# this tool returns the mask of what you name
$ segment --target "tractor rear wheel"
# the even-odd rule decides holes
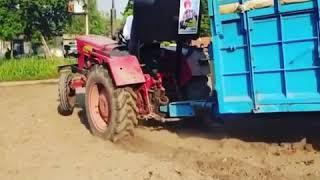
[[[70,88],[70,83],[73,77],[73,73],[69,70],[63,70],[60,72],[59,85],[59,97],[60,103],[58,107],[58,110],[61,115],[67,116],[72,114],[73,112],[76,101],[76,94],[75,89]]]
[[[107,140],[115,142],[124,137],[128,135],[133,135],[133,129],[138,123],[137,117],[136,96],[132,89],[130,87],[122,88],[116,88],[107,70],[102,66],[95,65],[89,74],[88,79],[86,85],[86,96],[85,101],[87,118],[90,126],[91,132],[95,135]]]

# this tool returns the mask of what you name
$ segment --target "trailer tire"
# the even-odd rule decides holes
[[[88,76],[86,87],[86,92],[85,101],[87,118],[90,126],[91,133],[106,140],[110,140],[115,142],[125,137],[134,135],[133,132],[134,128],[138,123],[137,117],[136,96],[135,92],[129,87],[118,88],[114,86],[112,79],[109,74],[107,69],[100,65],[95,65],[91,70]]]
[[[75,90],[70,88],[69,84],[73,77],[73,73],[71,71],[67,70],[62,70],[60,73],[58,92],[59,90],[59,102],[58,111],[61,115],[66,116],[72,115],[76,101],[76,94]]]

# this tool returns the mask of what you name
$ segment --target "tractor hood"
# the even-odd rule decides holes
[[[77,49],[80,53],[83,52],[95,50],[93,51],[99,51],[100,53],[104,53],[110,55],[110,54],[112,51],[120,46],[121,46],[118,42],[113,40],[110,38],[102,36],[94,35],[87,35],[83,36],[80,36],[76,38],[77,42]]]
[[[92,35],[87,35],[83,36],[80,36],[76,38],[77,42],[78,45],[87,46],[91,46],[98,49],[102,50],[103,49],[113,49],[113,48],[118,46],[118,42],[113,40],[110,38],[102,36]]]

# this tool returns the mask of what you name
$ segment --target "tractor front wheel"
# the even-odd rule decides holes
[[[133,129],[138,123],[137,117],[136,96],[132,89],[128,87],[124,88],[116,88],[107,70],[102,66],[95,65],[89,74],[88,79],[86,85],[86,96],[85,101],[87,118],[90,126],[91,132],[95,135],[100,137],[104,139],[110,140],[114,142],[128,135],[133,135]]]
[[[60,103],[58,107],[58,110],[60,114],[65,116],[70,115],[73,113],[74,108],[76,101],[76,93],[74,88],[73,90],[70,86],[70,82],[71,82],[73,77],[73,73],[71,71],[67,70],[63,70],[60,72],[59,85],[59,97]]]

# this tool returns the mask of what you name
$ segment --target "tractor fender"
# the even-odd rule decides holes
[[[107,61],[109,68],[110,72],[114,82],[117,87],[121,86],[137,84],[145,83],[145,78],[139,62],[137,58],[135,56],[129,55],[128,56],[112,57]]]

